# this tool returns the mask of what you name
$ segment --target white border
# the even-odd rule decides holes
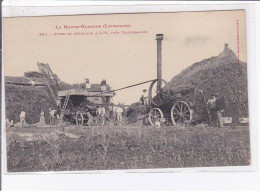
[[[217,4],[213,4],[209,2],[207,2],[211,4],[200,4],[199,6],[190,2],[177,2],[177,5],[172,2],[167,1],[163,2],[138,2],[134,1],[124,2],[106,2],[108,1],[100,2],[93,2],[77,1],[74,3],[79,3],[79,5],[70,6],[68,5],[73,5],[71,1],[67,4],[61,1],[38,1],[34,2],[33,6],[29,6],[27,1],[19,4],[21,6],[9,4],[4,1],[3,4],[3,17],[18,17],[37,16],[41,16],[70,15],[93,14],[101,14],[124,13],[132,13],[155,12],[168,12],[191,11],[219,10],[243,9],[254,4],[250,3],[241,2],[238,4],[224,5],[222,1]]]
[[[156,12],[194,11],[213,10],[245,9],[247,13],[247,41],[248,65],[249,101],[250,123],[251,151],[252,165],[247,167],[215,167],[191,168],[157,169],[146,170],[142,169],[134,170],[93,171],[54,172],[34,173],[23,173],[23,179],[28,178],[31,180],[29,188],[46,189],[45,187],[54,189],[59,188],[75,188],[77,187],[72,187],[68,184],[56,185],[54,181],[49,182],[45,182],[44,186],[34,181],[37,179],[45,181],[49,179],[57,181],[61,184],[63,180],[71,182],[69,177],[74,177],[82,183],[73,182],[73,186],[77,185],[80,188],[84,188],[95,189],[97,185],[94,187],[84,184],[85,181],[81,182],[83,177],[87,178],[89,182],[93,182],[92,178],[96,177],[101,180],[105,177],[113,177],[123,181],[127,177],[136,177],[135,182],[142,176],[146,177],[151,181],[149,175],[150,173],[158,175],[156,179],[161,176],[164,177],[171,177],[175,175],[174,180],[178,182],[176,179],[180,174],[185,175],[188,181],[193,176],[203,177],[204,173],[197,173],[207,171],[212,177],[216,176],[213,172],[220,172],[249,171],[257,171],[257,151],[256,132],[257,112],[255,104],[256,100],[256,74],[255,47],[256,49],[255,40],[255,7],[253,3],[247,4],[243,2],[235,5],[229,3],[221,2],[216,4],[211,2],[209,5],[204,2],[199,2],[205,5],[188,5],[187,2],[180,2],[185,5],[175,5],[177,2],[142,2],[142,6],[134,6],[138,2],[72,2],[51,2],[47,1],[34,3],[34,7],[30,7],[31,2],[18,2],[17,4],[13,4],[14,1],[3,2],[3,17],[30,16],[55,15],[91,14],[118,13]],[[2,133],[3,140],[2,147],[3,158],[5,158],[2,163],[3,175],[3,188],[22,188],[26,187],[25,182],[15,182],[21,175],[13,176],[10,174],[22,174],[20,173],[11,173],[6,174],[6,152],[5,148],[6,142],[5,135]],[[2,115],[5,115],[4,95],[3,95],[2,102]],[[119,189],[128,185],[122,184],[123,185],[117,184],[113,189]],[[102,188],[111,188],[116,185],[103,184]],[[161,172],[194,172],[192,173],[165,173],[161,174]],[[2,116],[2,129],[4,129],[4,119]],[[148,185],[152,188],[157,188],[158,185]],[[77,5],[89,5],[87,6],[76,6],[70,7],[70,5]],[[139,185],[140,188],[144,188],[145,185]],[[179,185],[173,185],[177,188],[180,188]],[[4,84],[3,86],[2,94],[4,94]],[[40,174],[44,176],[34,176],[37,174]],[[1,82],[4,83],[4,75]],[[139,172],[151,172],[145,174]],[[102,6],[105,4],[109,4],[109,6]],[[4,68],[2,66],[2,72],[4,72]],[[146,182],[144,179],[139,180]],[[250,172],[245,172],[243,173],[247,174]],[[57,6],[63,6],[61,7],[57,8]]]

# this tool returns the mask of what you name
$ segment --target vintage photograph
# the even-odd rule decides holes
[[[3,61],[5,86],[5,123],[7,172],[77,171],[176,168],[204,167],[247,166],[251,164],[248,100],[246,21],[246,10],[229,10],[221,11],[121,14],[50,16],[26,17],[3,17]]]

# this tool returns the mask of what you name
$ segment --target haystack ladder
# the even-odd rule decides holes
[[[69,100],[71,93],[72,92],[68,92],[65,99],[64,103],[61,110],[60,119],[60,124],[63,120],[63,116],[64,117],[65,110],[69,101]]]

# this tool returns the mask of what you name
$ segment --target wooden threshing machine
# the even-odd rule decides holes
[[[38,63],[39,70],[44,76],[44,81],[48,88],[50,97],[56,110],[58,110],[60,117],[60,122],[65,121],[69,121],[81,125],[88,123],[89,117],[88,115],[97,116],[97,109],[100,107],[104,107],[108,108],[111,104],[111,100],[115,93],[112,91],[101,92],[101,89],[91,89],[77,88],[62,90],[59,79],[51,70],[48,64]]]

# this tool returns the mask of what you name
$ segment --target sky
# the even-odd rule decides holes
[[[23,76],[24,72],[31,71],[38,71],[37,62],[48,63],[53,71],[61,80],[71,84],[84,82],[84,78],[89,78],[91,83],[100,83],[102,79],[106,79],[108,84],[115,89],[157,78],[157,61],[156,57],[157,47],[155,38],[156,34],[165,34],[162,43],[162,78],[169,82],[173,77],[192,64],[217,55],[224,50],[224,43],[229,43],[229,47],[237,54],[239,45],[239,59],[246,62],[246,34],[245,11],[239,10],[237,11],[180,12],[173,13],[116,14],[98,15],[56,16],[32,17],[3,18],[3,40],[4,72],[6,76]],[[126,104],[130,104],[139,100],[143,89],[148,89],[150,84],[146,84],[117,92],[114,101]],[[125,25],[128,27],[108,27],[108,25]],[[66,24],[75,28],[64,28]],[[81,24],[89,28],[80,28]],[[140,33],[131,33],[135,31]]]

